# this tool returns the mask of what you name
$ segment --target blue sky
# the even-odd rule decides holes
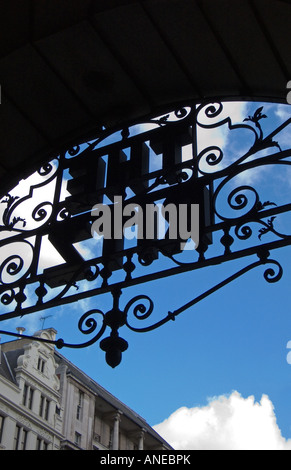
[[[86,349],[77,350],[63,349],[60,352],[100,384],[146,419],[151,426],[162,424],[156,428],[166,439],[170,439],[179,447],[195,445],[205,448],[229,446],[236,448],[246,445],[246,438],[255,428],[257,439],[253,437],[253,445],[258,447],[264,443],[270,447],[289,446],[291,437],[291,365],[287,363],[288,343],[291,338],[290,284],[291,274],[291,246],[272,252],[270,257],[280,262],[284,270],[284,276],[278,283],[268,284],[263,277],[265,267],[258,267],[183,313],[172,322],[152,332],[140,334],[129,331],[126,327],[120,330],[120,335],[129,342],[129,348],[123,355],[123,362],[114,370],[105,363],[104,353],[100,349],[98,343]],[[121,300],[121,307],[133,296],[141,294],[149,295],[154,301],[156,318],[161,319],[167,314],[257,259],[253,257],[230,262],[128,289]],[[107,295],[34,314],[29,317],[2,322],[1,329],[15,330],[16,326],[25,326],[27,334],[32,334],[42,326],[41,317],[52,315],[44,321],[46,327],[53,326],[58,332],[58,336],[69,342],[77,340],[77,325],[79,317],[87,310],[92,308],[111,309],[111,297]],[[245,176],[244,182],[253,184],[260,192],[263,201],[288,202],[291,186],[291,177],[288,166],[281,166],[275,175],[273,166],[262,171],[255,170]],[[234,159],[241,148],[248,149],[251,139],[246,135],[231,138],[226,127],[201,136],[200,145],[201,150],[211,139],[231,150],[228,158]],[[291,114],[290,106],[281,106],[269,103],[264,105],[264,111],[269,117],[261,122],[266,135]],[[238,123],[257,109],[259,104],[254,103],[249,105],[239,104],[233,107],[235,119]],[[180,440],[186,421],[186,414],[188,424],[193,431],[194,444]],[[276,139],[282,144],[282,149],[290,148],[289,139],[291,126]],[[282,220],[278,217],[278,227],[287,234],[291,233],[290,219]],[[248,405],[249,421],[241,423],[238,410],[242,410]],[[233,443],[229,442],[229,429],[241,429]],[[217,418],[215,426],[209,418],[209,413]],[[2,335],[2,341],[12,340]],[[206,433],[205,422],[210,423]],[[176,431],[173,436],[173,422]]]

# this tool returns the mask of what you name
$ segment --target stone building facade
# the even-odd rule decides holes
[[[94,381],[58,352],[53,345],[22,337],[16,340],[0,344],[0,449],[7,450],[148,450],[170,450],[171,448],[141,417]],[[34,336],[55,340],[56,332],[53,328],[37,332]]]

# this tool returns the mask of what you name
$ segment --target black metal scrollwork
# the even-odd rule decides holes
[[[101,341],[100,346],[105,352],[107,361],[113,368],[118,365],[129,344],[118,335],[120,328],[125,327],[135,332],[151,331],[175,319],[181,313],[252,269],[265,265],[264,279],[269,283],[279,282],[283,273],[282,265],[270,258],[270,251],[291,244],[291,235],[284,235],[280,216],[290,214],[291,206],[289,200],[282,202],[268,194],[253,182],[249,182],[245,175],[267,168],[288,168],[291,164],[291,145],[284,149],[279,136],[291,123],[291,117],[266,135],[263,125],[269,121],[262,105],[236,124],[226,111],[224,102],[209,103],[191,103],[157,116],[152,116],[113,131],[105,129],[88,142],[73,144],[70,149],[44,165],[28,179],[2,198],[0,206],[2,222],[0,228],[0,299],[3,310],[0,314],[0,321],[107,293],[113,295],[113,308],[105,314],[99,309],[90,310],[81,317],[78,326],[80,333],[93,337],[78,345],[59,340],[54,344],[58,347],[78,348],[92,345],[101,339],[107,328],[111,329],[110,336]],[[171,221],[167,219],[168,226],[164,235],[156,234],[150,239],[137,239],[128,246],[124,238],[98,239],[93,247],[89,249],[86,242],[93,241],[91,232],[94,221],[93,205],[107,201],[111,211],[116,207],[115,195],[120,198],[119,203],[137,205],[143,210],[147,204],[158,205],[161,199],[168,204],[199,204],[199,241],[192,250],[182,248],[180,237],[174,240],[167,238]],[[154,301],[146,295],[137,295],[128,302],[124,309],[120,308],[121,291],[125,288],[219,264],[225,261],[257,255],[257,260],[176,310],[168,313],[160,320],[150,324],[154,310]],[[211,141],[204,149],[200,141],[201,132],[213,132],[219,130],[234,136],[244,135],[250,144],[232,152],[218,142]],[[55,259],[50,254],[50,248],[54,249]],[[143,323],[143,327],[133,326],[137,322]],[[121,221],[129,221],[125,216]]]

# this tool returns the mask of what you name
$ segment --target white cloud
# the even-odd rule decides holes
[[[176,450],[291,450],[291,440],[284,439],[277,424],[273,405],[268,396],[263,395],[260,402],[256,402],[254,396],[244,398],[236,390],[232,394],[211,398],[207,406],[190,408],[183,407],[179,409],[161,424],[153,427]]]
[[[275,115],[279,117],[282,121],[289,119],[291,116],[291,110],[290,105],[284,104],[285,105],[279,104],[277,105],[273,105],[275,108]]]
[[[198,127],[197,131],[198,135],[198,140],[197,144],[198,148],[198,153],[211,146],[218,146],[224,153],[224,157],[221,165],[213,167],[212,171],[216,171],[226,167],[249,150],[254,142],[254,134],[249,131],[244,131],[243,135],[241,130],[229,130],[229,122],[225,122],[222,126],[221,123],[227,118],[231,118],[231,125],[242,124],[245,117],[247,117],[247,111],[248,103],[244,102],[225,102],[222,111],[216,118],[205,118],[202,111],[199,113],[202,113],[201,119],[198,115],[198,121],[205,125],[217,125],[217,127],[211,128],[212,127],[206,128]],[[203,164],[201,168],[203,170],[211,171],[207,164],[204,169]]]

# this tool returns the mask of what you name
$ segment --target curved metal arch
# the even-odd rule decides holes
[[[42,167],[23,184],[3,197],[0,249],[3,259],[0,266],[0,295],[3,311],[0,315],[2,321],[108,292],[112,293],[114,304],[111,311],[91,310],[82,316],[79,323],[79,330],[85,334],[91,334],[100,329],[92,339],[78,345],[59,340],[54,343],[58,347],[79,348],[89,346],[101,339],[107,327],[111,328],[110,337],[102,340],[100,346],[106,353],[106,360],[114,367],[120,363],[122,354],[127,348],[127,342],[119,336],[119,329],[124,326],[136,332],[144,332],[158,328],[208,296],[254,268],[266,264],[277,267],[278,273],[271,269],[264,271],[267,282],[276,282],[282,277],[282,268],[277,261],[269,258],[271,250],[290,245],[291,235],[282,233],[279,218],[291,211],[290,201],[263,200],[259,189],[244,181],[242,177],[248,171],[268,168],[272,165],[278,168],[288,168],[291,163],[291,147],[276,140],[291,123],[291,117],[266,133],[262,124],[268,120],[262,104],[239,123],[233,123],[231,116],[224,113],[225,103],[194,103],[178,107],[170,112],[145,119],[124,127],[113,133],[105,131],[94,139],[73,147]],[[181,248],[184,239],[178,234],[175,240],[168,236],[172,221],[168,220],[168,230],[161,236],[137,239],[128,248],[124,231],[121,237],[103,238],[99,247],[101,252],[96,256],[96,241],[92,237],[96,216],[94,206],[106,202],[112,213],[125,205],[138,206],[142,212],[149,203],[155,206],[162,198],[165,204],[199,205],[199,238],[194,249]],[[153,300],[138,294],[121,311],[119,304],[121,292],[128,287],[252,255],[258,256],[260,260],[250,264],[241,270],[152,325],[137,329],[130,324],[129,317],[132,310],[136,319],[142,320],[149,319],[154,309]],[[199,149],[201,132],[222,130],[231,134],[244,132],[251,136],[251,145],[235,158],[218,145],[212,143]],[[59,256],[50,266],[43,266],[46,240]],[[94,249],[86,259],[75,244],[95,243]],[[129,218],[122,213],[117,220],[124,226]],[[169,260],[169,267],[161,268],[159,262],[160,258]],[[92,317],[93,312],[102,317],[101,327]],[[154,269],[148,274],[145,270],[149,265]],[[86,290],[81,288],[86,281]]]

